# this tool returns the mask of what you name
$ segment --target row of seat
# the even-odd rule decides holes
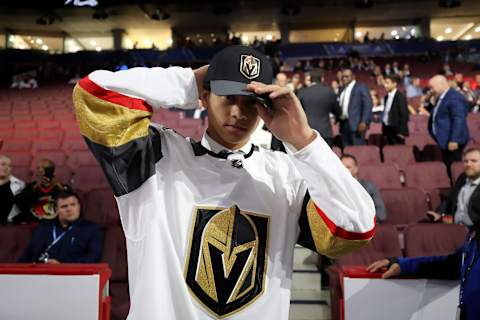
[[[121,226],[114,226],[105,229],[103,253],[101,261],[109,264],[110,268],[112,269],[112,273],[109,284],[111,300],[111,318],[116,320],[125,319],[127,315],[129,307],[128,278],[127,272],[126,241]],[[30,240],[32,231],[32,226],[0,226],[0,243],[2,244],[0,248],[0,263],[10,263],[14,262],[18,259]]]

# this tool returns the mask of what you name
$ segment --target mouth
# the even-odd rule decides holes
[[[225,126],[226,128],[234,131],[245,132],[247,129],[244,127],[237,124],[226,124]]]

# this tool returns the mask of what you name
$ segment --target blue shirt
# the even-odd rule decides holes
[[[399,261],[402,275],[414,275],[427,278],[456,279],[460,279],[463,299],[464,311],[466,315],[466,320],[480,320],[480,249],[478,245],[478,239],[473,236],[471,232],[467,237],[467,239],[462,248],[450,255],[444,256],[419,257],[415,258],[400,258]]]

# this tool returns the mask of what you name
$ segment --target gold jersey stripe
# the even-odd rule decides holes
[[[316,210],[314,202],[310,199],[308,202],[306,209],[310,230],[317,252],[331,258],[336,258],[355,250],[367,244],[370,240],[349,240],[334,236],[321,217]]]
[[[100,99],[87,92],[80,86],[76,85],[73,92],[73,100],[81,134],[93,142],[108,147],[117,147],[125,144],[135,139],[147,136],[150,122],[151,112],[140,110],[132,109]]]

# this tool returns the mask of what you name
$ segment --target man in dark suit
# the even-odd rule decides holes
[[[340,119],[340,131],[341,133],[343,146],[356,145],[363,145],[366,143],[365,139],[365,135],[368,125],[370,122],[373,104],[368,88],[365,84],[357,82],[351,69],[346,69],[342,71],[342,76],[343,90],[340,95],[340,105],[342,112]]]
[[[441,205],[437,212],[429,211],[428,214],[435,222],[440,221],[447,223],[458,223],[471,227],[472,223],[471,216],[480,216],[480,148],[471,148],[466,150],[463,157],[464,169],[464,173],[458,177],[446,200]]]
[[[384,85],[387,92],[387,94],[384,99],[384,111],[382,115],[382,130],[383,134],[386,138],[388,144],[405,144],[405,137],[409,135],[408,123],[409,117],[408,104],[405,95],[397,89],[399,78],[395,75],[390,75],[385,77]]]
[[[318,73],[312,72],[311,79],[314,83],[312,86],[301,89],[297,94],[305,111],[308,121],[311,127],[319,132],[323,139],[332,147],[333,141],[333,137],[330,119],[330,113],[336,117],[340,117],[342,111],[339,106],[336,95],[332,89],[320,83],[321,81],[321,75]]]
[[[78,195],[69,190],[65,190],[58,193],[55,198],[54,202],[57,218],[52,220],[42,221],[35,230],[29,243],[18,262],[28,263],[31,262],[40,262],[52,264],[67,263],[96,263],[100,261],[102,253],[103,243],[103,237],[101,227],[80,217],[80,205]]]
[[[451,163],[461,160],[463,149],[469,140],[469,133],[467,123],[468,103],[462,94],[450,88],[447,79],[441,75],[437,75],[429,80],[429,85],[437,99],[437,101],[431,112],[429,123],[429,132],[438,144],[442,151],[443,160],[449,171]]]

